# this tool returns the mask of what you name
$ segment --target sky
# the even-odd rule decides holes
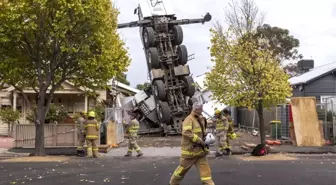
[[[292,35],[300,40],[299,52],[303,55],[305,59],[314,59],[316,67],[322,65],[336,61],[336,0],[254,0],[261,11],[266,13],[265,19],[264,23],[283,28],[288,29]],[[184,39],[183,44],[187,47],[189,55],[195,53],[195,59],[188,62],[192,75],[194,78],[207,72],[212,65],[209,50],[206,48],[210,47],[210,35],[209,31],[216,21],[218,21],[225,26],[224,17],[224,10],[227,6],[230,0],[170,0],[173,6],[177,19],[198,18],[202,18],[208,11],[212,16],[212,21],[204,24],[200,24],[186,25],[182,26],[184,35]],[[131,84],[132,87],[147,81],[147,72],[145,55],[143,49],[138,28],[125,28],[118,31],[128,47],[130,56],[132,60],[127,73],[127,79]],[[123,23],[137,20],[137,16],[133,14],[134,9],[137,7],[139,0],[113,0],[120,13],[118,19],[118,23]]]

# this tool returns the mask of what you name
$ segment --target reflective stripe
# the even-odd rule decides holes
[[[87,150],[92,150],[92,147],[88,147]]]
[[[98,127],[98,125],[96,124],[87,124],[86,123],[85,128],[88,127]]]
[[[183,167],[179,165],[177,169],[175,170],[174,175],[174,176],[181,177],[180,175],[184,169]]]
[[[186,125],[188,126],[183,126],[183,131],[190,130],[192,130],[192,126],[190,125]]]
[[[202,129],[200,128],[196,128],[192,130],[194,133],[198,133],[202,132]]]
[[[194,156],[198,156],[204,153],[204,151],[197,152],[197,153],[183,150],[181,151],[182,155]],[[205,149],[206,151],[208,150],[206,149]]]
[[[134,150],[137,151],[137,152],[141,150],[140,147]]]
[[[198,140],[198,136],[195,134],[194,133],[192,141],[195,142]]]
[[[96,135],[86,135],[86,139],[98,139],[98,136]]]
[[[201,177],[201,181],[211,180],[213,178],[209,177]]]
[[[132,152],[132,149],[128,149],[128,152]]]
[[[94,148],[93,151],[98,151],[99,149],[98,148]]]

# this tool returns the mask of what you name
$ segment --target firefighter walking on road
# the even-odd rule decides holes
[[[87,157],[93,158],[91,157],[97,158],[98,156],[98,139],[99,129],[99,125],[96,119],[95,118],[95,112],[91,111],[90,111],[88,115],[88,119],[85,123],[85,129],[87,148]]]
[[[132,156],[132,151],[134,150],[138,153],[137,156],[137,157],[141,157],[143,154],[140,147],[138,145],[136,140],[138,136],[137,135],[138,132],[140,127],[139,121],[136,119],[136,115],[138,115],[134,112],[129,112],[130,118],[131,116],[131,121],[127,123],[124,120],[123,123],[126,129],[126,133],[128,134],[128,150],[126,155],[125,156],[125,157],[129,157]]]
[[[226,144],[225,148],[227,155],[231,155],[232,153],[232,151],[230,143],[230,139],[234,139],[236,138],[236,134],[234,133],[234,129],[233,122],[228,110],[226,109],[224,109],[223,112],[224,112],[224,116],[225,116],[228,122],[228,126],[226,136]]]
[[[81,113],[80,111],[80,116],[78,117],[76,121],[77,131],[77,138],[78,142],[77,153],[78,156],[83,156],[85,155],[84,151],[85,137],[85,130],[84,125],[86,120],[85,115],[86,117],[86,112],[82,111]]]
[[[197,102],[193,104],[193,108],[191,114],[186,117],[182,124],[182,132],[181,151],[180,164],[176,169],[171,177],[169,184],[172,185],[180,185],[180,184],[184,177],[193,165],[195,165],[199,171],[200,177],[203,185],[215,185],[212,179],[211,170],[209,165],[207,159],[206,155],[209,153],[209,149],[206,140],[204,140],[205,136],[206,124],[206,120],[202,115],[203,109],[203,105]]]
[[[215,135],[216,137],[217,148],[216,157],[223,156],[224,149],[225,151],[227,147],[227,145],[226,147],[228,124],[229,124],[227,118],[223,116],[220,110],[216,109],[215,112],[215,118],[214,123],[215,121],[216,131]]]

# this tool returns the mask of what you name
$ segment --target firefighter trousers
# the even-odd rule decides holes
[[[132,153],[133,149],[134,150],[138,153],[140,154],[141,152],[142,154],[141,149],[138,145],[136,140],[137,136],[135,135],[129,135],[128,146],[128,152],[126,153],[130,153],[128,154]]]
[[[90,157],[98,157],[98,139],[88,139],[86,140],[87,144],[87,156]]]
[[[222,133],[218,133],[217,132],[216,137],[217,153],[222,154],[223,154],[223,152],[226,148],[226,141],[227,137],[225,132],[220,132]]]
[[[77,151],[82,151],[85,149],[83,148],[85,143],[85,138],[84,134],[79,132],[77,135],[78,144]]]
[[[230,138],[231,137],[226,136],[225,145],[225,149],[230,149],[231,151]]]
[[[172,185],[180,185],[180,184],[184,177],[193,165],[195,164],[195,165],[199,172],[201,181],[203,185],[215,185],[213,181],[212,180],[211,170],[207,160],[206,156],[201,156],[203,157],[187,158],[180,158],[180,163],[178,167],[176,169],[171,177],[169,184]]]

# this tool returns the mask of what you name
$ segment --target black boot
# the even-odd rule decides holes
[[[232,153],[231,149],[228,148],[224,150],[226,150],[226,155],[232,155]]]

